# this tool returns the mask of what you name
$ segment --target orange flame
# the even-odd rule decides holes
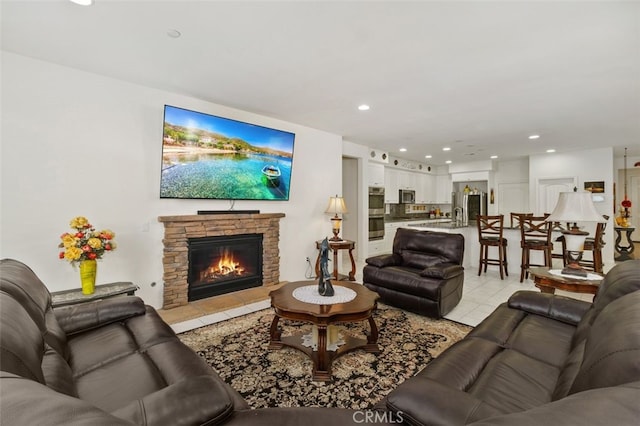
[[[241,267],[239,262],[236,262],[232,255],[230,255],[225,249],[224,255],[220,259],[218,263],[218,273],[223,275],[227,275],[235,273],[236,274],[241,274],[245,269]]]

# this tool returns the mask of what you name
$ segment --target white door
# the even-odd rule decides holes
[[[554,210],[561,192],[572,192],[577,185],[577,177],[569,177],[565,178],[555,178],[537,179],[537,206],[532,210],[537,215],[541,215],[545,213],[550,213]]]
[[[508,220],[511,212],[529,212],[529,187],[528,183],[502,183],[498,185],[497,201],[498,207],[497,211],[505,215],[505,219]]]

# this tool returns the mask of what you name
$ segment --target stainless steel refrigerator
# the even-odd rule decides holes
[[[453,205],[452,218],[454,221],[458,221],[463,225],[469,225],[470,221],[475,222],[477,215],[487,215],[487,193],[483,192],[476,193],[452,192],[452,207]]]

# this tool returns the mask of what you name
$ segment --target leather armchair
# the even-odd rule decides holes
[[[454,234],[399,228],[394,238],[392,254],[375,256],[367,259],[363,272],[363,282],[366,287],[379,293],[383,302],[423,315],[439,318],[451,311],[458,303],[462,296],[464,277],[464,269],[462,265],[464,253],[464,237],[460,234]]]

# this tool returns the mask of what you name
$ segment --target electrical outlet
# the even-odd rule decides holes
[[[306,262],[310,262],[310,258],[308,257],[306,257]]]

